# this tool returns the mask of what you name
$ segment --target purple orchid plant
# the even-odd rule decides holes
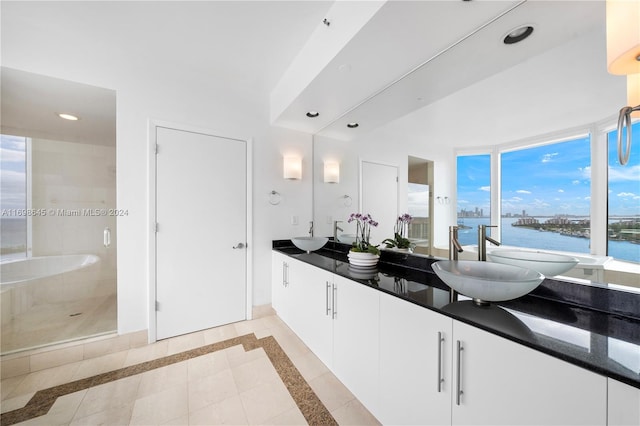
[[[395,224],[394,229],[394,239],[388,238],[382,241],[386,246],[388,248],[396,247],[402,249],[408,249],[411,247],[411,243],[408,238],[408,228],[413,218],[408,213],[404,213],[404,214],[398,217]]]
[[[379,249],[375,246],[370,244],[370,233],[371,227],[378,227],[378,222],[372,219],[371,214],[353,213],[349,217],[347,221],[349,223],[356,221],[357,228],[356,233],[356,242],[354,242],[351,250],[357,252],[362,252],[375,254],[379,254]]]

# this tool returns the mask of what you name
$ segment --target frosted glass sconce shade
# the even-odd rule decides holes
[[[339,183],[340,171],[339,163],[335,162],[327,161],[324,164],[324,183]]]
[[[302,169],[301,162],[301,158],[293,156],[284,157],[283,167],[284,179],[295,180],[301,180]]]
[[[635,74],[640,73],[640,24],[640,1],[618,0],[606,0],[607,64],[608,70],[611,74],[622,75]]]

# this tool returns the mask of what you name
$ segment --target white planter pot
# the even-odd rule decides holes
[[[355,266],[368,267],[372,267],[377,265],[380,256],[376,254],[360,252],[356,252],[350,251],[348,254],[349,263]]]

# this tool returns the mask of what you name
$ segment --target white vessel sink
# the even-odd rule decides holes
[[[513,250],[507,249],[492,250],[487,256],[494,262],[523,267],[537,271],[549,277],[561,274],[568,271],[578,265],[579,259],[571,256],[538,251]]]
[[[317,250],[321,248],[327,243],[328,239],[327,237],[296,237],[291,239],[292,243],[298,248],[309,253],[313,251]]]
[[[489,262],[459,260],[459,261],[442,260],[433,263],[432,268],[439,278],[454,290],[466,296],[473,298],[476,303],[511,300],[527,294],[536,288],[544,279],[544,275],[536,271],[516,266]]]
[[[339,242],[346,244],[352,244],[356,242],[356,235],[354,234],[341,234],[337,237]]]

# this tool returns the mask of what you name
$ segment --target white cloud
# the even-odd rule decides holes
[[[3,147],[0,150],[0,159],[2,163],[12,162],[15,163],[25,163],[25,154],[24,150],[20,151],[20,150],[7,149]]]
[[[591,197],[590,196],[586,196],[585,198],[584,196],[584,200],[588,200],[587,201],[591,199]]]
[[[556,192],[562,193],[566,192],[562,189],[558,189],[558,191]]]
[[[634,166],[616,167],[609,167],[608,173],[608,177],[610,182],[628,181],[636,181],[640,180],[640,165],[632,165]]]
[[[542,163],[546,163],[552,161],[553,157],[559,155],[556,151],[555,153],[545,154],[542,159]]]
[[[580,181],[578,180],[574,180],[573,179],[572,184],[576,185],[580,184]]]
[[[509,200],[516,202],[524,201],[523,200],[523,199],[519,197],[513,197]]]
[[[483,186],[478,189],[482,191],[490,192],[490,186]]]
[[[460,198],[457,202],[459,203],[457,204],[467,204],[470,202],[467,200],[460,200]]]
[[[516,193],[525,194],[531,194],[531,192],[527,190],[517,190]]]
[[[617,194],[618,197],[636,197],[636,194],[629,192],[622,192]]]

